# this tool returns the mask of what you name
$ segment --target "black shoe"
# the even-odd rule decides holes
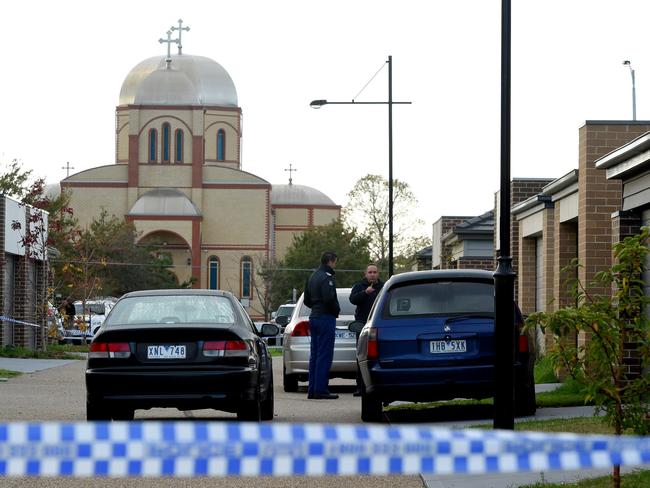
[[[353,394],[353,397],[361,397],[362,395],[362,391],[360,390],[355,390]]]
[[[328,394],[315,394],[311,396],[311,399],[331,399],[331,400],[340,398],[339,397],[337,394],[326,393]]]

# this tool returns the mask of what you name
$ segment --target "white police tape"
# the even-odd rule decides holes
[[[123,477],[130,476],[281,476],[439,474],[471,474],[606,468],[614,465],[637,466],[650,464],[650,438],[478,430],[455,430],[425,426],[386,426],[211,422],[144,422],[49,423],[0,423],[0,477],[27,476]]]
[[[2,321],[24,325],[35,327],[41,327],[40,325],[23,321],[18,320],[13,318],[1,315],[0,316],[0,321]]]

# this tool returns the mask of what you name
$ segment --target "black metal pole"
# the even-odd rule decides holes
[[[510,124],[511,102],[511,11],[510,0],[502,0],[502,41],[501,64],[501,141],[499,247],[498,265],[494,274],[495,290],[495,356],[494,381],[495,386],[494,407],[494,428],[514,430],[514,357],[515,341],[514,318],[514,282],[515,276],[512,266],[512,258],[510,254],[510,210],[511,203],[510,184],[510,148],[511,128]]]
[[[394,273],[393,246],[393,149],[392,126],[392,107],[393,103],[392,98],[392,56],[389,54],[387,64],[388,62],[388,127],[389,165],[388,182],[389,189],[388,216],[389,232],[388,239],[388,274],[390,278]]]

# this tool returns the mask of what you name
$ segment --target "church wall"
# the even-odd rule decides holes
[[[175,133],[176,129],[182,129],[184,134],[183,163],[190,165],[192,160],[192,142],[193,110],[175,110],[168,108],[164,113],[162,110],[139,110],[139,119],[140,123],[138,157],[138,161],[142,163],[149,163],[148,147],[149,141],[148,134],[150,129],[155,129],[158,131],[157,144],[157,162],[162,163],[162,126],[165,122],[169,123],[171,127],[170,162],[175,163]]]
[[[68,189],[71,194],[70,206],[74,211],[74,217],[77,218],[81,227],[86,226],[101,214],[102,208],[106,210],[109,216],[114,215],[121,219],[128,210],[126,207],[126,188],[117,188],[77,187]]]
[[[303,208],[276,208],[276,226],[307,226],[309,223],[309,213],[307,209]]]
[[[187,246],[190,247],[192,240],[192,222],[184,220],[145,220],[135,219],[134,223],[138,232],[144,237],[155,232],[166,231],[175,233],[184,239]]]
[[[242,258],[246,256],[251,258],[253,263],[253,267],[252,271],[253,281],[252,297],[248,307],[244,306],[251,317],[257,320],[263,315],[261,306],[255,290],[255,286],[262,286],[256,282],[259,261],[265,257],[264,251],[230,250],[224,250],[208,249],[201,253],[202,260],[201,265],[201,279],[200,288],[209,288],[207,262],[210,257],[215,256],[219,259],[220,267],[219,288],[233,293],[237,298],[241,298],[241,264]]]
[[[203,193],[203,206],[206,217],[203,223],[202,234],[203,244],[212,245],[266,246],[267,228],[267,193],[266,188],[256,189],[239,188],[227,189],[222,188],[218,189],[206,189]],[[209,210],[210,217],[206,216]]]
[[[312,225],[318,226],[322,225],[326,225],[331,223],[339,218],[340,213],[339,209],[323,209],[317,208],[313,210],[313,220]]]
[[[205,146],[205,162],[217,162],[217,131],[222,128],[225,132],[226,149],[225,156],[225,162],[236,162],[239,167],[240,153],[241,116],[240,112],[211,110],[206,110],[205,117],[205,128],[204,132]]]
[[[125,183],[127,182],[127,175],[128,167],[125,165],[110,164],[110,165],[96,167],[89,170],[83,171],[70,176],[64,181],[69,182],[79,182],[82,184],[104,182],[109,182],[114,183],[118,182]]]
[[[163,169],[158,165],[140,165],[139,186],[144,187],[141,194],[148,190],[146,187],[156,187],[177,188],[182,191],[185,188],[191,188],[192,184],[192,169],[190,165],[165,165]]]
[[[270,188],[270,183],[255,175],[232,168],[228,168],[212,163],[204,165],[203,170],[203,178],[204,184],[218,184],[226,182],[232,182],[264,185]]]
[[[292,245],[294,236],[301,234],[302,231],[276,230],[275,237],[275,255],[276,259],[283,259],[286,254],[287,249]]]
[[[127,112],[119,111],[116,114],[116,163],[128,163],[129,139],[129,117]]]

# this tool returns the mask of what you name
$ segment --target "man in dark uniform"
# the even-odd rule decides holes
[[[369,263],[366,269],[364,279],[354,285],[351,291],[349,299],[352,304],[356,305],[355,316],[355,320],[365,323],[367,322],[370,311],[377,296],[384,284],[379,278],[378,266],[373,263]],[[357,388],[353,396],[360,396],[362,389],[362,381],[359,370],[357,370]]]
[[[310,347],[308,399],[337,399],[338,395],[329,393],[329,373],[333,358],[336,323],[340,308],[337,297],[334,270],[337,260],[337,255],[330,250],[322,254],[320,267],[310,277],[305,288],[304,297],[304,303],[311,308],[309,320],[310,324]]]

